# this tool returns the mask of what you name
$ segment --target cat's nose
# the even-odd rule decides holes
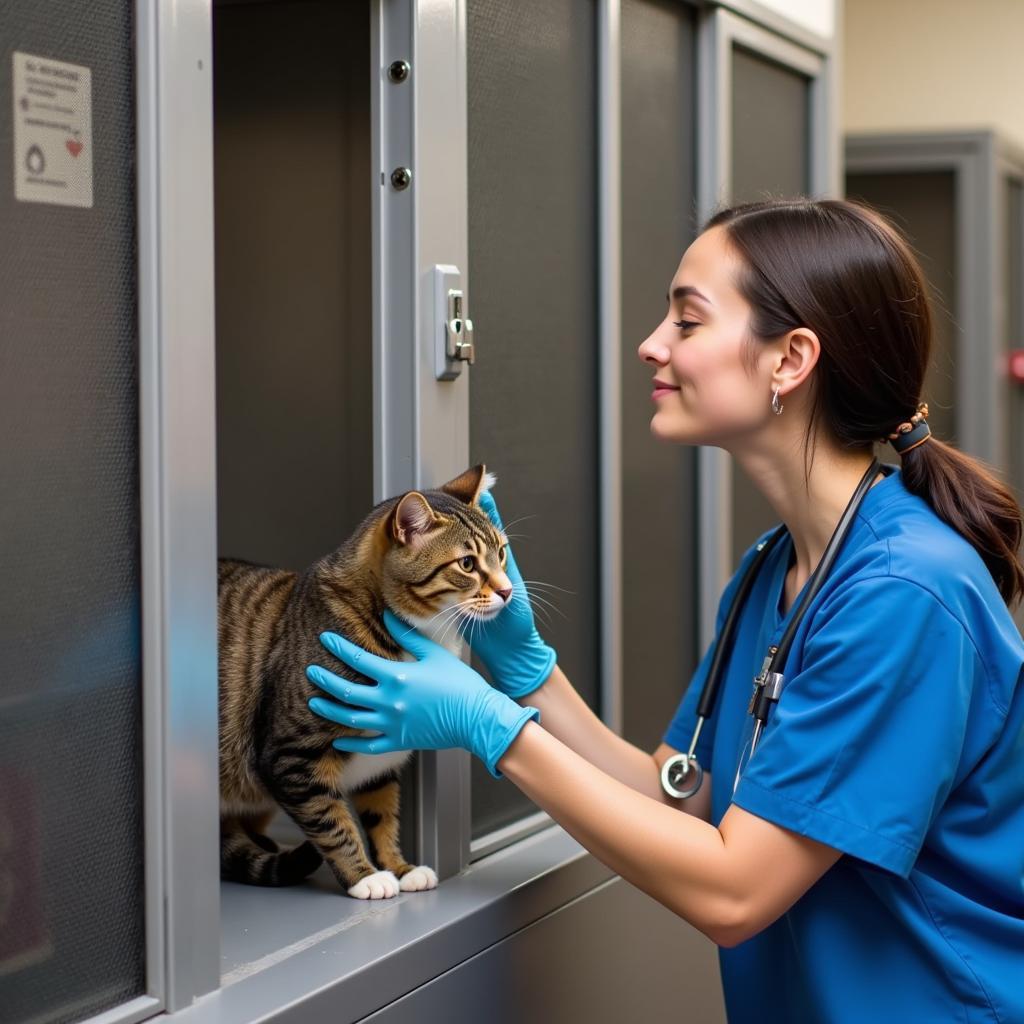
[[[495,589],[495,591],[503,600],[506,605],[509,601],[513,592],[511,587],[503,589]]]

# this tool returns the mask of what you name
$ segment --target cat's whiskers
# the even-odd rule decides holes
[[[417,631],[426,636],[436,636],[438,630],[443,630],[447,625],[447,617],[431,628],[436,622],[444,616],[448,616],[458,612],[458,607],[446,606],[419,625],[411,625],[395,638],[399,643],[412,633]]]
[[[461,620],[465,614],[461,609],[457,609],[455,614],[449,619],[441,633],[435,638],[435,642],[443,646],[445,644],[449,631],[454,628],[455,633],[459,633],[459,625]]]
[[[575,595],[576,591],[568,590],[545,581],[537,580],[524,580],[524,583],[534,586],[540,587],[544,587],[555,590],[566,594]]]
[[[549,600],[547,596],[534,592],[530,587],[534,585],[528,585],[524,583],[524,588],[531,601],[550,609],[560,615],[566,617],[564,613],[558,607],[553,601]]]
[[[454,605],[450,606],[447,610],[453,613],[445,623],[444,628],[435,641],[443,645],[446,636],[449,631],[454,625],[458,631],[461,625],[461,621],[469,617],[466,607],[471,605],[475,598],[471,597],[458,602]]]
[[[400,641],[412,633],[418,630],[422,633],[426,632],[434,621],[452,610],[451,606],[443,608],[426,620],[419,626],[411,625],[396,638]]]
[[[521,603],[525,608],[529,612],[539,617],[545,626],[550,627],[552,623],[546,609],[542,607],[538,604],[534,604],[535,596],[530,594],[524,589],[523,593],[516,592],[515,590],[510,601]]]
[[[512,527],[530,518],[537,518],[537,514],[528,514],[519,517],[503,525],[503,528],[507,536],[507,531]]]
[[[546,628],[551,628],[552,622],[546,610],[541,608],[536,608],[531,604],[527,598],[521,596],[517,597],[514,596],[512,600],[521,604],[527,614],[533,617],[538,621]]]
[[[463,638],[470,647],[472,648],[473,638],[478,622],[480,621],[476,615],[469,615],[465,618],[468,624],[468,636],[464,631]]]
[[[435,642],[441,642],[444,636],[454,623],[457,623],[462,615],[464,614],[463,607],[467,602],[461,601],[453,605],[448,606],[444,609],[445,617],[443,621],[434,632],[435,638]]]

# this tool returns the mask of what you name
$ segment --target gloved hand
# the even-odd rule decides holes
[[[475,625],[472,634],[472,648],[487,668],[495,687],[511,697],[520,698],[539,688],[547,679],[555,665],[556,651],[542,640],[537,631],[527,592],[509,544],[506,555],[505,571],[513,587],[513,598],[496,617],[488,622]],[[495,502],[488,491],[480,495],[479,504],[499,531],[504,529]]]
[[[342,725],[379,732],[379,736],[343,736],[333,741],[334,748],[355,753],[378,754],[401,750],[466,748],[482,760],[494,777],[502,777],[496,765],[528,720],[539,720],[539,710],[522,707],[492,687],[460,659],[398,619],[389,611],[384,612],[384,622],[395,641],[416,658],[416,662],[397,662],[375,656],[333,632],[321,633],[320,642],[343,663],[376,681],[377,686],[351,681],[313,664],[306,669],[309,680],[341,703],[314,696],[309,702],[310,709],[319,716]]]

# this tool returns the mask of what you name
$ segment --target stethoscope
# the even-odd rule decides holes
[[[854,520],[861,502],[881,468],[876,456],[862,478],[841,517],[816,568],[807,583],[803,596],[778,644],[770,646],[754,682],[748,712],[755,720],[746,763],[750,760],[766,724],[771,706],[779,700],[784,684],[784,667],[794,636],[807,609],[824,583]],[[759,544],[755,555],[742,578],[719,636],[707,677],[698,702],[697,721],[688,752],[675,755],[666,760],[661,771],[661,784],[667,794],[676,798],[688,798],[697,793],[703,781],[704,769],[698,762],[695,751],[704,722],[712,714],[740,614],[762,564],[781,539],[789,533],[784,523],[768,538]],[[735,792],[744,763],[742,753],[733,786]]]

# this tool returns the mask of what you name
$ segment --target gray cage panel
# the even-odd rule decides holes
[[[693,582],[696,578],[696,450],[658,442],[650,434],[652,366],[638,360],[637,347],[665,316],[665,296],[682,254],[694,237],[696,128],[695,13],[689,6],[663,0],[626,0],[622,7],[622,381],[623,523],[622,539],[624,682],[623,686],[624,736],[645,749],[655,749],[679,700],[690,667],[696,664],[696,616]],[[658,540],[652,557],[651,538]]]
[[[744,202],[762,198],[765,193],[788,196],[806,193],[810,186],[809,178],[810,160],[809,78],[796,71],[783,67],[736,45],[732,54],[732,109],[731,113],[732,165],[731,197],[733,202]]]
[[[809,191],[810,148],[809,81],[805,76],[737,46],[732,53],[732,103],[731,122],[732,156],[731,194],[734,203],[756,200],[766,196],[796,196]],[[733,541],[732,570],[738,565],[743,553],[758,535],[779,520],[775,512],[734,461],[732,465],[733,495]],[[765,394],[766,407],[772,396]]]
[[[500,479],[495,495],[506,522],[523,521],[510,528],[524,576],[552,583],[573,593],[543,591],[563,614],[541,614],[540,630],[558,651],[560,663],[588,702],[596,707],[599,682],[598,641],[598,365],[596,91],[597,56],[596,11],[590,0],[530,0],[512,5],[498,0],[472,0],[468,5],[467,49],[470,308],[480,349],[471,373],[471,459],[491,465]],[[514,788],[496,783],[476,761],[473,766],[473,831],[477,835],[515,819],[533,807]]]
[[[132,4],[102,0],[85,5],[69,0],[11,0],[0,7],[0,340],[0,562],[3,574],[0,602],[0,851],[0,879],[14,899],[0,923],[0,1004],[4,1021],[73,1021],[137,997],[145,991],[142,789],[134,101]],[[92,70],[94,204],[92,209],[14,201],[11,55],[16,51],[87,66]]]

